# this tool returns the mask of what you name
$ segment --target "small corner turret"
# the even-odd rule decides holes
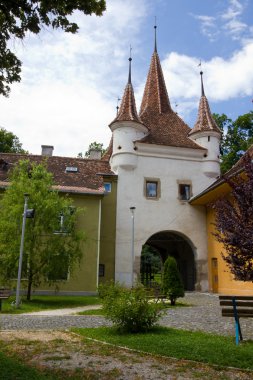
[[[203,147],[207,149],[207,153],[204,155],[203,162],[203,171],[206,176],[212,178],[217,178],[220,174],[220,148],[221,132],[214,119],[211,112],[208,101],[205,95],[203,81],[203,73],[201,70],[200,74],[201,78],[201,97],[199,103],[198,115],[197,120],[189,135],[190,138]]]
[[[148,133],[148,129],[144,125],[138,115],[136,108],[135,98],[131,78],[131,66],[132,58],[130,53],[129,64],[129,69],[128,80],[121,103],[119,110],[117,113],[116,117],[109,126],[113,134],[113,147],[111,161],[112,170],[117,173],[119,167],[120,167],[126,170],[133,170],[137,164],[137,153],[135,147],[134,142],[143,138]],[[131,47],[130,52],[131,54]]]

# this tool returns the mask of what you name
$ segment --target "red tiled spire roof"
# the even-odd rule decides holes
[[[191,130],[189,126],[173,111],[171,107],[162,70],[156,46],[156,38],[155,41],[155,48],[152,57],[141,106],[140,113],[140,117],[143,123],[150,131],[149,135],[143,138],[140,142],[152,144],[199,149],[203,148],[188,137],[188,135]]]
[[[124,94],[121,103],[119,111],[116,117],[111,124],[117,121],[134,121],[140,123],[142,123],[137,113],[135,99],[133,87],[131,81],[131,63],[132,59],[130,56],[129,61],[129,71],[128,82],[125,88]]]
[[[208,101],[205,95],[203,82],[203,78],[202,77],[203,73],[202,71],[200,72],[201,78],[201,98],[200,98],[198,114],[197,120],[194,126],[191,131],[190,130],[189,136],[195,133],[205,131],[213,131],[217,132],[221,134],[221,132],[212,115],[209,105]]]
[[[168,95],[164,78],[158,54],[156,50],[156,43],[154,52],[152,56],[150,67],[146,83],[143,97],[140,110],[140,117],[142,118],[143,114],[150,111],[155,112],[163,113],[171,110],[171,108]]]

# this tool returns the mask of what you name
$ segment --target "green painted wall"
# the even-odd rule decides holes
[[[113,176],[109,177],[107,175],[104,179],[104,182],[111,183],[111,192],[106,194],[105,195],[102,201],[101,226],[101,234],[100,257],[100,264],[104,265],[104,276],[99,278],[99,282],[103,283],[107,281],[115,279],[115,247],[116,225],[116,216],[117,194],[117,177]]]
[[[82,293],[89,292],[93,293],[97,291],[98,254],[99,244],[98,238],[99,236],[99,212],[101,196],[87,195],[76,195],[70,194],[74,206],[84,208],[84,212],[79,213],[77,228],[85,232],[86,240],[83,244],[83,256],[79,266],[77,266],[73,272],[69,274],[69,280],[63,283],[61,282],[57,283],[60,292],[69,293]],[[50,287],[46,284],[40,286],[39,291],[50,291],[54,290],[54,286]]]

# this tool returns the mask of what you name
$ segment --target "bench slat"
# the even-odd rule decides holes
[[[237,298],[236,300],[236,306],[239,307],[244,306],[245,308],[245,306],[249,307],[253,307],[253,301],[245,301],[247,300],[241,301],[237,301]],[[221,300],[220,302],[220,306],[226,306],[230,307],[229,306],[233,307],[233,303],[232,300]]]
[[[223,300],[232,300],[234,298],[237,300],[247,300],[251,301],[249,300],[253,301],[253,296],[232,296],[222,295],[218,297],[220,298],[218,299]]]
[[[240,309],[236,311],[238,312],[237,313],[238,317],[253,317],[253,310],[249,309]],[[234,312],[233,309],[222,309],[222,316],[234,316]]]

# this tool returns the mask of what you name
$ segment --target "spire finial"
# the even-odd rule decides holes
[[[157,27],[156,22],[156,17],[155,15],[155,20],[154,31],[155,37],[154,35],[155,39],[154,51],[157,52],[157,38],[156,31]]]
[[[201,96],[205,96],[204,88],[203,81],[203,72],[201,69],[200,73],[201,77]]]
[[[118,97],[117,100],[116,113],[116,115],[118,115],[119,109],[119,103],[121,99]]]
[[[131,65],[132,57],[131,56],[132,48],[130,44],[130,49],[129,64],[129,73],[128,80],[128,84],[131,84]]]

